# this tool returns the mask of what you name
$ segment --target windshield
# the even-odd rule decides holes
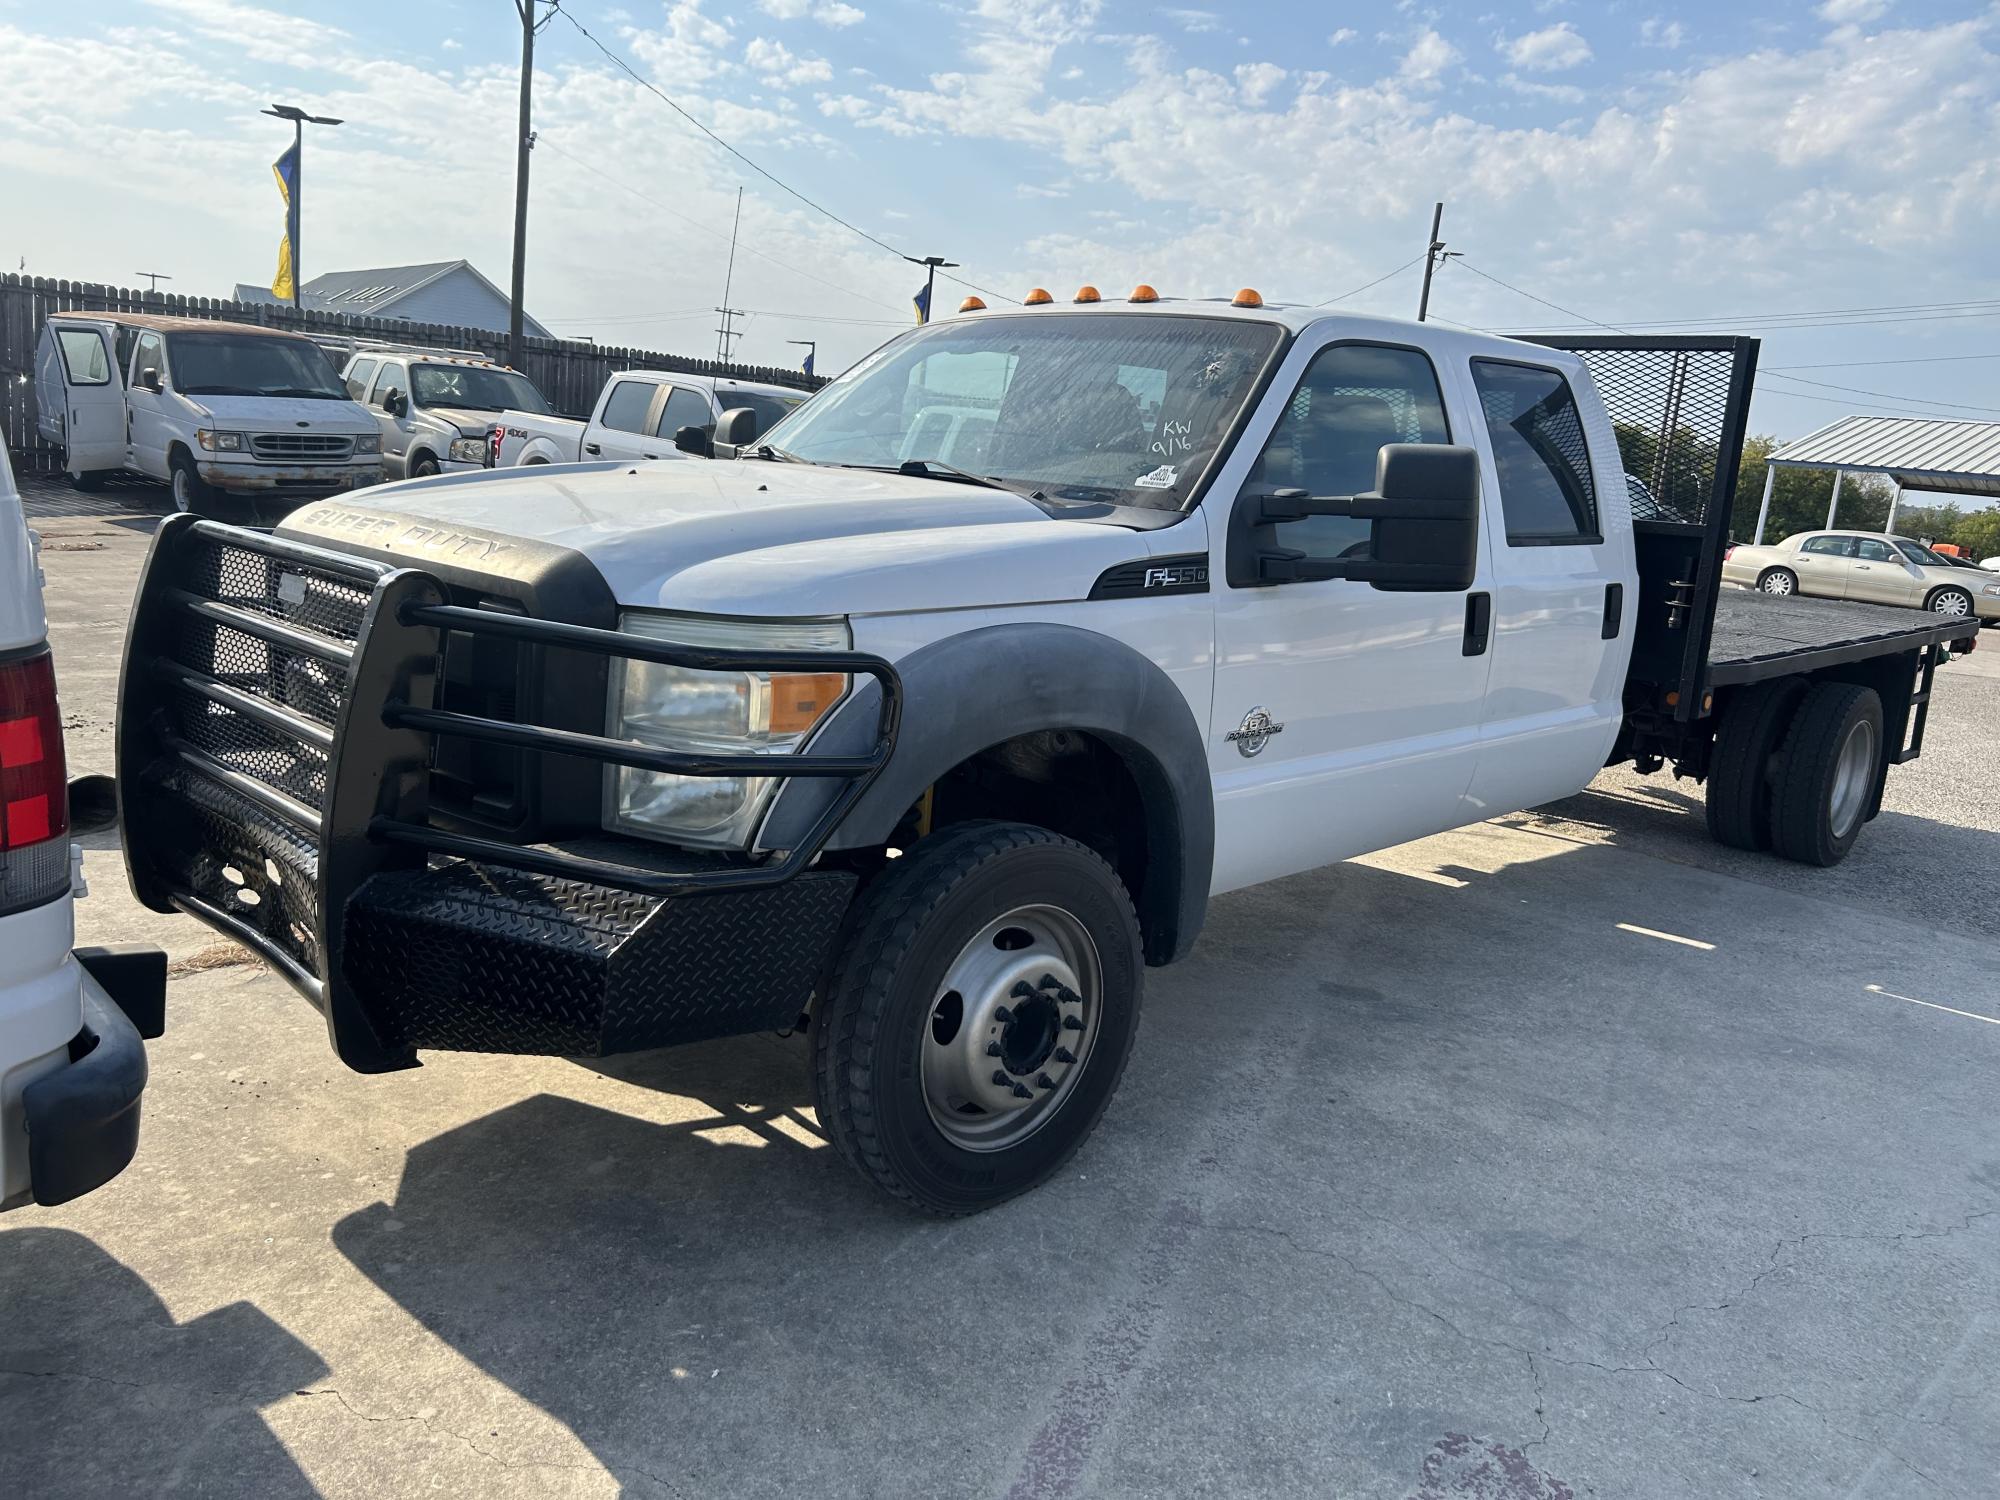
[[[410,375],[414,403],[420,407],[450,407],[490,411],[516,410],[537,414],[549,414],[550,407],[534,385],[517,372],[486,366],[413,364]]]
[[[1950,560],[1913,541],[1898,538],[1893,540],[1895,545],[1911,561],[1920,565],[1946,567],[1954,565]]]
[[[748,408],[757,415],[759,432],[765,432],[788,415],[802,403],[804,397],[781,397],[768,394],[729,390],[725,388],[717,390],[717,397],[725,409]]]
[[[889,468],[929,460],[1026,489],[1050,500],[1094,501],[1167,510],[1186,508],[1283,336],[1279,326],[1247,320],[1109,312],[972,318],[925,328],[894,341],[825,388],[764,439],[789,456],[821,464]]]
[[[167,339],[175,387],[185,395],[206,394],[348,400],[348,394],[331,361],[317,345],[301,339],[250,334],[174,332]]]

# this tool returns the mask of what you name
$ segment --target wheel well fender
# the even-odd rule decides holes
[[[1145,840],[1143,873],[1134,892],[1149,964],[1169,963],[1189,951],[1204,921],[1213,865],[1214,805],[1204,735],[1182,692],[1156,663],[1114,638],[1068,625],[1026,623],[983,627],[922,647],[896,664],[903,684],[903,714],[892,759],[835,830],[829,849],[872,849],[888,841],[923,794],[956,768],[1004,744],[1043,731],[1072,731],[1107,746],[1136,786]],[[789,848],[801,839],[837,792],[838,783],[801,778],[783,783],[758,841],[764,848]],[[866,754],[874,742],[881,701],[880,686],[869,678],[814,737],[809,749],[819,753]]]

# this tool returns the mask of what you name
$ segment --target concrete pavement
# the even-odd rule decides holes
[[[267,973],[237,964],[176,979],[133,1168],[96,1196],[0,1219],[0,1494],[93,1495],[1163,1496],[1974,1495],[2000,1486],[2000,1152],[1990,1120],[2000,1060],[1996,653],[1954,665],[1939,686],[1930,756],[1892,777],[1890,807],[1840,870],[1819,873],[1714,848],[1673,783],[1609,773],[1579,799],[1219,900],[1191,961],[1150,975],[1139,1048],[1103,1126],[1058,1180],[995,1213],[940,1226],[883,1203],[823,1145],[809,1106],[802,1039],[759,1037],[595,1064],[434,1054],[420,1070],[369,1080],[340,1068],[311,1009]],[[110,662],[144,527],[89,517],[40,523],[102,545],[47,556],[73,760],[107,770]],[[134,913],[109,847],[93,852],[83,941],[154,932],[182,957],[213,946],[193,923]]]

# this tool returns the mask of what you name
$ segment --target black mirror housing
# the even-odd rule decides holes
[[[673,445],[679,452],[710,459],[714,456],[713,448],[707,429],[698,425],[689,424],[681,427],[674,432]]]
[[[1316,497],[1296,488],[1240,496],[1229,521],[1228,582],[1238,587],[1341,578],[1368,583],[1379,590],[1456,592],[1469,589],[1476,575],[1480,480],[1477,452],[1463,445],[1389,444],[1379,450],[1375,491],[1357,496]],[[1369,555],[1361,558],[1317,559],[1285,547],[1279,529],[1284,523],[1321,515],[1354,517],[1372,522]]]
[[[140,370],[138,383],[141,388],[153,392],[159,392],[162,388],[162,384],[159,371],[156,367],[145,367]]]
[[[400,415],[407,409],[405,400],[400,390],[391,387],[384,395],[380,403],[381,409],[392,415]]]
[[[717,444],[738,448],[751,444],[759,434],[759,423],[757,414],[752,408],[734,408],[724,411],[716,424],[713,441]]]

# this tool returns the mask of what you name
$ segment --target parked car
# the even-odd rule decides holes
[[[690,455],[676,444],[677,433],[691,426],[711,436],[724,412],[747,409],[753,416],[736,434],[745,441],[772,426],[804,401],[809,393],[786,387],[732,379],[651,371],[629,371],[609,377],[587,422],[520,411],[504,412],[494,430],[493,468],[596,460],[679,459]]]
[[[52,657],[47,642],[36,539],[29,533],[5,448],[0,445],[0,1210],[25,1203],[58,1204],[92,1190],[119,1173],[135,1153],[147,1067],[142,1038],[162,1033],[166,958],[158,948],[74,949],[74,900],[81,891],[81,854],[71,842],[70,797]],[[109,808],[108,788],[98,788],[96,800]]]
[[[2000,580],[1981,582],[1914,540],[1883,533],[1838,531],[1796,533],[1773,546],[1737,544],[1727,549],[1722,572],[1723,580],[1777,595],[1799,594],[1925,609],[1949,617],[1975,616],[1982,621],[2000,620]]]
[[[540,390],[524,375],[475,352],[433,350],[410,346],[361,346],[341,371],[348,392],[369,409],[379,426],[385,476],[394,480],[484,468],[488,460],[490,431],[498,415],[511,410],[546,415],[550,407]]]
[[[176,510],[212,512],[222,500],[307,499],[374,484],[383,477],[380,437],[367,413],[350,398],[324,351],[308,339],[255,326],[183,317],[108,312],[54,314],[42,328],[36,366],[38,429],[45,440],[62,445],[72,484],[88,491],[122,469],[169,482]]]
[[[318,1009],[338,1056],[367,1074],[414,1066],[425,1049],[596,1056],[807,1024],[817,1118],[842,1157],[891,1196],[932,1214],[972,1213],[1046,1180],[1093,1130],[1133,1055],[1145,970],[1186,956],[1215,896],[1579,791],[1609,762],[1704,779],[1715,838],[1821,867],[1842,860],[1880,807],[1886,775],[1918,756],[1935,672],[1973,621],[1751,596],[1714,586],[1739,450],[1719,451],[1695,519],[1634,524],[1618,438],[1592,359],[1639,437],[1711,405],[1740,446],[1756,341],[1588,337],[1572,350],[1452,328],[1261,303],[1157,300],[982,311],[906,331],[749,445],[718,444],[716,461],[489,471],[302,508],[270,535],[165,522],[141,582],[119,708],[125,844],[136,895],[152,909],[186,909],[254,948]],[[227,620],[265,643],[269,664],[245,674],[229,640],[180,627],[210,612],[220,558],[229,577],[270,577],[267,597],[234,598]],[[191,744],[172,729],[171,694],[226,674],[228,705]],[[1168,1037],[1147,1062],[1187,1071]],[[1248,980],[1217,1004],[1256,1007]]]

